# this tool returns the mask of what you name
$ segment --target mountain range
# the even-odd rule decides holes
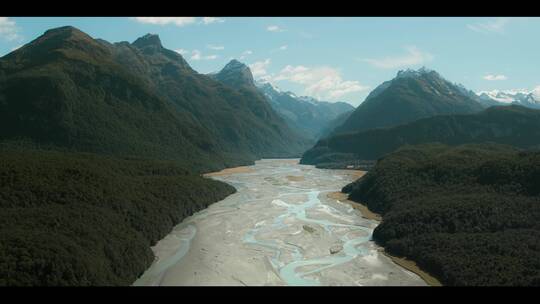
[[[477,93],[480,102],[489,105],[498,105],[515,104],[537,109],[540,109],[540,87],[530,91],[524,90],[520,91],[514,90],[502,90],[482,91]]]
[[[43,145],[50,145],[76,151],[103,153],[117,155],[176,160],[191,169],[201,171],[215,170],[223,167],[249,163],[261,157],[288,157],[299,155],[305,149],[306,141],[296,134],[270,106],[265,99],[244,88],[235,88],[193,70],[180,54],[163,47],[158,36],[148,34],[131,43],[125,42],[112,43],[94,38],[73,27],[67,26],[46,31],[43,35],[0,59],[0,141],[28,140]]]

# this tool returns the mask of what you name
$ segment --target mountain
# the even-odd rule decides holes
[[[217,170],[223,167],[249,163],[260,157],[279,157],[299,155],[303,148],[301,141],[267,104],[251,95],[214,80],[193,70],[179,54],[163,47],[157,35],[146,35],[131,43],[126,42],[112,43],[99,39],[95,39],[73,27],[67,26],[46,31],[43,35],[0,59],[0,141],[28,140],[43,145],[51,145],[71,150],[116,155],[175,160],[188,168],[199,171]]]
[[[426,118],[392,128],[374,129],[338,135],[321,140],[311,149],[305,152],[301,160],[302,164],[314,164],[322,167],[331,165],[341,167],[356,163],[361,160],[376,160],[402,146],[436,142],[452,145],[472,143],[491,142],[509,145],[521,148],[540,148],[540,111],[515,105],[491,107],[477,114],[464,114],[442,115]]]
[[[466,286],[540,286],[540,249],[538,245],[540,238],[540,189],[538,185],[540,178],[540,151],[522,151],[508,146],[492,144],[482,144],[451,146],[430,144],[403,147],[379,160],[375,167],[361,178],[343,188],[350,199],[365,205],[372,211],[382,214],[382,222],[373,231],[373,239],[390,254],[412,260],[422,269],[440,280],[443,285]]]
[[[278,133],[283,137],[290,138],[289,142],[294,143],[294,149],[297,154],[293,156],[298,156],[310,146],[311,142],[293,127],[289,127],[285,121],[272,107],[269,102],[265,97],[258,89],[255,84],[253,78],[250,68],[246,65],[238,61],[233,59],[220,71],[207,76],[229,87],[238,91],[244,98],[250,102],[244,105],[269,125],[273,126]]]
[[[340,126],[351,116],[354,111],[354,109],[347,111],[340,114],[326,124],[326,127],[321,130],[319,134],[320,134],[319,139],[323,139],[329,136],[336,128]]]
[[[489,91],[482,91],[477,93],[480,101],[488,105],[496,105],[515,104],[537,109],[540,109],[540,87],[539,87],[531,91],[518,91],[514,90],[502,91],[497,90]]]
[[[239,88],[253,88],[255,85],[254,81],[253,76],[249,67],[242,63],[237,60],[233,59],[220,71],[216,74],[212,74],[212,77],[219,81],[232,87]]]
[[[432,116],[444,114],[463,114],[479,112],[485,108],[478,101],[463,92],[462,88],[446,80],[434,71],[422,68],[416,71],[412,70],[399,71],[394,79],[384,82],[372,91],[365,100],[343,124],[335,130],[332,134],[360,131],[369,129],[394,126]]]
[[[330,102],[320,101],[314,98],[305,96],[297,96],[291,92],[284,92],[274,87],[271,83],[255,83],[259,89],[266,97],[275,111],[288,123],[289,127],[299,131],[307,137],[315,141],[327,133],[326,128],[333,128],[331,125],[335,119],[343,114],[354,110],[354,107],[347,103],[343,102]]]

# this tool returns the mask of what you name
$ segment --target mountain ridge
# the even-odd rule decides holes
[[[435,71],[424,68],[415,71],[410,69],[399,71],[393,79],[382,83],[367,96],[364,102],[357,107],[355,111],[344,123],[335,130],[332,134],[344,133],[352,131],[358,131],[376,128],[393,126],[436,115],[445,114],[471,113],[480,111],[485,108],[476,100],[472,98],[456,85],[446,80]]]
[[[133,154],[143,157],[179,160],[198,170],[216,170],[228,166],[247,164],[260,157],[281,157],[299,155],[304,148],[300,138],[295,136],[264,101],[253,102],[253,96],[215,81],[205,75],[194,72],[180,54],[162,47],[158,35],[146,35],[130,43],[124,42],[112,43],[95,39],[75,28],[69,26],[49,30],[34,40],[0,59],[0,103],[2,122],[1,141],[25,138],[67,147],[86,152]]]
[[[540,148],[540,111],[516,105],[508,106],[495,106],[474,114],[453,114],[433,116],[390,128],[367,130],[333,136],[320,141],[311,149],[305,152],[300,162],[304,164],[312,164],[320,166],[345,166],[368,160],[374,161],[395,150],[402,146],[438,142],[450,145],[490,142],[509,145],[521,148]]]

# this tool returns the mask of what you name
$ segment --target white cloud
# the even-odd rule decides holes
[[[281,32],[285,31],[285,30],[276,25],[271,25],[267,27],[267,31],[274,32]]]
[[[210,49],[215,50],[224,50],[224,46],[208,45],[207,47]]]
[[[247,50],[243,52],[240,57],[240,60],[244,59],[248,56],[254,53],[250,50]]]
[[[491,81],[504,80],[508,79],[507,78],[507,76],[503,75],[498,75],[488,74],[483,77],[483,79]]]
[[[0,38],[3,38],[10,41],[20,38],[18,34],[18,29],[15,22],[7,17],[0,17]]]
[[[213,17],[203,17],[202,20],[203,23],[206,24],[217,23],[221,23],[225,21],[223,18]]]
[[[282,50],[287,50],[288,46],[286,45],[281,46],[279,49]]]
[[[344,80],[338,70],[330,67],[312,67],[287,65],[276,75],[272,77],[266,77],[267,80],[276,81],[288,81],[303,85],[304,87],[305,94],[312,96],[319,99],[324,99],[335,100],[349,93],[367,90],[369,87],[360,84],[358,81]]]
[[[132,17],[132,19],[142,23],[160,25],[164,25],[173,24],[177,26],[184,26],[186,25],[195,23],[197,19],[196,17]]]
[[[271,61],[269,58],[263,61],[259,61],[249,65],[249,67],[254,77],[263,77],[267,75],[267,71],[266,70],[269,65],[270,65]]]
[[[216,55],[211,55],[203,56],[203,54],[198,50],[193,50],[192,53],[191,60],[197,60],[195,61],[202,60],[213,60],[218,58],[220,56]]]
[[[505,26],[509,23],[510,19],[508,18],[504,18],[500,17],[502,18],[496,18],[489,20],[485,22],[481,22],[473,24],[468,24],[467,27],[472,30],[477,32],[484,33],[496,33],[500,34],[504,33]]]
[[[184,49],[177,49],[174,51],[182,55],[185,55],[189,53],[189,51]]]
[[[372,65],[379,68],[389,69],[393,69],[401,67],[417,65],[426,63],[433,60],[433,56],[429,53],[421,51],[415,46],[410,46],[405,48],[407,54],[399,56],[391,57],[387,57],[376,59],[360,59],[363,61],[367,62]]]

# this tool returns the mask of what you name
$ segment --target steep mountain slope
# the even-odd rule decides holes
[[[50,144],[71,149],[91,152],[132,155],[160,158],[181,158],[197,167],[202,165],[199,160],[193,159],[193,155],[200,155],[200,160],[208,159],[209,153],[200,148],[212,143],[206,131],[189,116],[177,111],[165,100],[159,96],[143,81],[115,62],[110,51],[87,35],[70,26],[47,31],[44,35],[0,59],[0,136],[1,140],[30,139],[41,144]]]
[[[295,150],[302,152],[312,144],[304,134],[294,126],[288,125],[284,119],[276,112],[265,97],[256,86],[250,69],[248,66],[234,59],[233,59],[217,73],[207,75],[210,77],[227,86],[236,90],[251,101],[247,106],[262,119],[273,125],[282,136],[291,138],[291,142],[297,143],[296,148],[301,150]]]
[[[399,71],[395,78],[382,84],[372,91],[361,105],[357,107],[354,113],[348,118],[346,122],[335,130],[333,134],[343,133],[397,125],[436,115],[447,114],[463,114],[481,111],[484,107],[477,101],[464,93],[462,89],[441,77],[437,72],[422,68],[417,71],[411,70]]]
[[[310,139],[316,140],[322,136],[327,134],[326,129],[335,127],[330,124],[339,116],[345,113],[354,110],[354,107],[347,103],[343,102],[327,102],[304,96],[300,97],[291,92],[283,92],[273,86],[269,83],[257,83],[256,85],[269,101],[274,110],[287,122],[290,127],[295,129],[306,135]]]
[[[316,146],[306,152],[301,159],[301,163],[323,165],[327,163],[336,163],[353,164],[358,160],[375,160],[397,149],[401,146],[433,142],[438,142],[453,145],[470,143],[493,142],[523,148],[531,148],[540,147],[540,110],[531,109],[516,105],[492,107],[476,114],[443,115],[422,119],[414,122],[386,129],[375,129],[333,136],[318,142]]]
[[[246,70],[236,70],[232,60],[232,67],[224,68],[217,78],[212,77],[194,72],[178,53],[163,48],[159,39],[156,35],[147,35],[134,41],[133,46],[145,55],[144,60],[137,60],[137,52],[133,52],[133,48],[117,48],[116,57],[120,60],[125,60],[125,66],[138,73],[148,67],[155,87],[182,111],[192,114],[202,126],[209,130],[214,136],[222,151],[230,158],[237,158],[239,154],[251,153],[255,158],[266,157],[284,157],[297,156],[306,149],[304,141],[280,119],[268,104],[255,89],[251,72],[246,66],[236,61],[237,66]],[[228,82],[228,79],[241,79],[238,83]]]
[[[176,160],[195,170],[213,170],[233,165],[248,163],[259,157],[292,156],[303,149],[282,121],[270,119],[272,115],[260,110],[261,106],[253,106],[254,102],[249,94],[231,88],[193,71],[180,55],[162,47],[157,35],[147,35],[130,44],[126,42],[112,44],[102,40],[96,40],[73,27],[62,27],[50,30],[30,43],[0,59],[0,140],[30,139],[41,144],[48,144],[80,151]]]

